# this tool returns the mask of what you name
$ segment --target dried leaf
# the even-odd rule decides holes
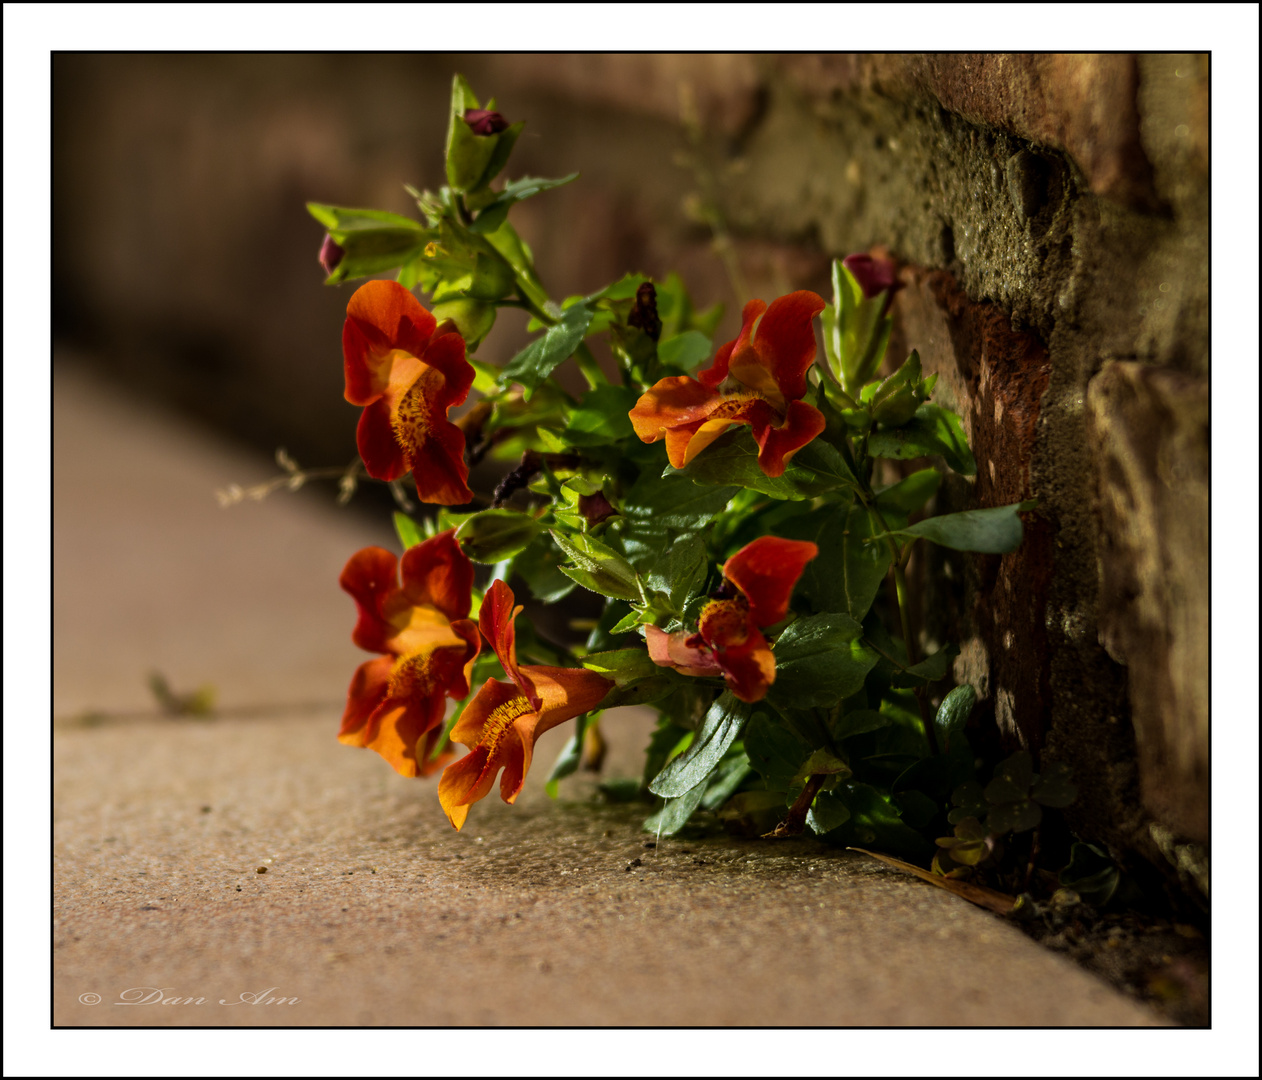
[[[848,847],[847,850],[858,851],[888,864],[909,872],[934,885],[947,890],[975,904],[1005,916],[1010,913],[1015,903],[1015,898],[992,889],[936,875],[931,872],[896,858],[855,847]]]

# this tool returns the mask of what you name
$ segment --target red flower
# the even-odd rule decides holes
[[[753,541],[732,556],[723,566],[725,584],[719,595],[701,611],[697,634],[690,635],[682,631],[669,634],[654,626],[645,626],[649,656],[654,662],[691,676],[723,675],[729,690],[745,703],[761,700],[775,679],[775,657],[760,630],[785,619],[791,594],[807,563],[819,553],[816,544],[767,536]]]
[[[365,407],[357,429],[358,448],[370,476],[391,481],[412,470],[421,501],[458,506],[471,500],[464,454],[465,438],[460,429],[446,418],[449,408],[464,403],[476,374],[466,358],[464,339],[454,330],[436,335],[437,319],[397,282],[370,281],[352,295],[343,332],[346,401]]]
[[[751,300],[744,308],[742,329],[738,338],[719,349],[711,367],[694,378],[683,376],[662,379],[641,397],[629,415],[637,436],[650,443],[664,437],[670,464],[681,469],[734,423],[750,424],[759,449],[758,462],[767,477],[781,476],[790,457],[824,430],[825,418],[816,408],[801,400],[807,391],[806,373],[815,359],[816,347],[812,321],[825,307],[825,301],[814,292],[800,291],[776,299],[768,308],[761,300]]]
[[[338,739],[341,743],[376,750],[403,776],[427,775],[443,763],[428,759],[442,732],[446,695],[458,700],[468,695],[468,678],[481,644],[476,625],[469,619],[473,566],[458,546],[452,529],[409,549],[401,559],[402,587],[398,584],[399,561],[389,551],[376,547],[364,548],[349,559],[339,583],[356,600],[359,618],[351,639],[364,650],[384,654],[359,666],[353,677]]]
[[[516,657],[514,619],[523,608],[514,606],[514,594],[503,581],[496,579],[487,592],[480,611],[480,629],[494,649],[512,683],[489,678],[466,708],[453,728],[450,737],[470,748],[470,753],[447,767],[439,782],[439,799],[454,828],[461,829],[471,804],[487,795],[502,769],[501,796],[510,805],[518,797],[531,764],[534,744],[546,730],[597,707],[614,684],[587,669],[525,665],[519,667]]]

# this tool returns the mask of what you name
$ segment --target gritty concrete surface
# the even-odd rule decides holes
[[[363,543],[386,540],[354,517],[287,494],[221,512],[211,492],[226,482],[259,480],[267,470],[123,399],[78,369],[62,367],[55,376],[54,614],[53,1024],[59,1026],[460,1025],[580,1026],[585,1025],[1153,1025],[1155,1016],[991,914],[864,858],[804,840],[775,844],[705,836],[645,845],[639,808],[590,806],[591,780],[569,780],[558,803],[543,795],[541,767],[514,808],[491,797],[476,806],[462,834],[445,823],[431,781],[404,781],[373,754],[342,747],[334,739],[344,687],[359,656],[349,643],[353,607],[334,585],[345,558]],[[212,681],[234,713],[216,720],[92,718],[92,712],[143,708],[145,672],[156,666],[180,689]],[[610,772],[636,772],[649,717],[629,710],[609,717]],[[149,989],[190,1004],[114,1004],[148,998]]]

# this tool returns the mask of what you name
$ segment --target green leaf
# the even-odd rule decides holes
[[[1021,503],[1000,507],[949,514],[928,518],[906,528],[892,531],[891,536],[923,538],[955,550],[989,553],[1005,553],[1014,551],[1020,546],[1023,536],[1023,527],[1019,514],[1033,509],[1038,501],[1030,500]]]
[[[941,483],[942,475],[937,469],[930,467],[918,471],[878,493],[876,497],[877,508],[884,512],[894,511],[906,515],[916,512],[931,498],[935,495]]]
[[[892,717],[873,709],[860,709],[844,712],[829,723],[829,730],[833,738],[838,741],[893,725],[897,722]]]
[[[939,808],[933,800],[918,790],[907,790],[892,796],[892,801],[899,811],[902,821],[913,828],[921,829],[928,825],[938,814]]]
[[[871,785],[852,781],[848,781],[835,790],[834,795],[845,801],[851,812],[851,822],[855,839],[866,845],[875,845],[886,851],[916,855],[922,853],[930,846],[918,832],[908,827],[902,820],[897,808],[885,794]]]
[[[668,469],[668,474],[658,477],[647,471],[632,485],[623,498],[622,512],[629,518],[639,519],[656,527],[674,530],[696,530],[708,525],[715,516],[723,511],[739,489],[735,487],[713,487],[696,483],[681,473],[672,473]]]
[[[890,544],[866,541],[880,533],[880,524],[874,513],[858,502],[848,508],[843,517],[836,515],[830,520],[823,537],[827,545],[828,556],[821,547],[821,556],[815,559],[822,564],[816,571],[817,579],[832,567],[831,587],[824,588],[816,599],[817,606],[823,606],[825,610],[845,612],[858,621],[865,618],[885,578],[892,560]]]
[[[1070,769],[1066,764],[1055,762],[1049,762],[1044,765],[1031,791],[1031,798],[1045,807],[1063,808],[1072,804],[1077,797],[1077,789],[1070,779]]]
[[[652,778],[658,774],[672,755],[679,751],[683,740],[687,738],[690,742],[695,733],[673,720],[663,712],[659,712],[656,726],[645,751],[646,755],[643,773],[643,786],[647,787]]]
[[[576,172],[559,179],[548,179],[525,177],[507,184],[503,188],[490,203],[482,208],[471,228],[473,232],[483,234],[493,232],[503,224],[511,207],[516,203],[540,193],[569,183],[580,175]]]
[[[1113,898],[1121,882],[1121,872],[1102,848],[1083,842],[1076,842],[1071,847],[1069,864],[1058,874],[1059,883],[1063,886],[1075,890],[1085,900],[1094,906],[1102,908]]]
[[[822,835],[840,827],[850,820],[850,811],[844,800],[827,791],[821,791],[816,796],[806,818],[806,824],[818,835]]]
[[[877,661],[877,654],[860,640],[863,627],[852,618],[842,613],[830,613],[798,619],[783,632],[775,643],[776,677],[768,695],[774,703],[785,708],[831,708],[862,688],[865,676]]]
[[[574,733],[562,749],[546,781],[545,789],[550,798],[557,798],[560,780],[574,773],[577,769],[581,759],[583,741],[589,722],[597,718],[599,713],[593,714],[582,714],[577,719]]]
[[[953,470],[963,475],[976,475],[976,465],[958,416],[951,411],[931,403],[920,405],[911,421],[902,426],[875,432],[869,437],[867,449],[872,456],[896,459],[910,459],[928,456],[941,455]]]
[[[642,827],[644,831],[660,835],[670,836],[675,834],[684,826],[700,804],[705,793],[707,784],[704,778],[691,789],[677,797],[668,798],[665,806],[646,820]]]
[[[536,519],[522,512],[506,508],[492,508],[472,515],[457,529],[456,538],[465,554],[474,562],[493,564],[508,558],[520,552],[544,531],[544,526]]]
[[[805,447],[790,460],[783,475],[776,478],[766,477],[757,461],[758,450],[748,429],[742,427],[723,436],[708,447],[683,469],[666,468],[663,477],[683,476],[699,484],[718,485],[733,485],[762,492],[780,499],[805,500],[852,483],[840,454],[833,448],[817,440]]]
[[[968,780],[955,787],[950,799],[956,808],[948,814],[948,822],[956,824],[970,817],[979,819],[986,813],[988,806],[983,788],[976,780]]]
[[[976,692],[971,685],[965,684],[953,689],[944,697],[937,711],[934,721],[934,726],[939,746],[944,751],[950,751],[953,736],[958,732],[962,732],[976,701]]]
[[[811,776],[824,775],[846,778],[853,774],[849,764],[828,750],[821,748],[813,751],[809,757],[803,764],[793,779],[794,784],[804,784]]]
[[[574,590],[577,584],[558,569],[559,554],[549,537],[542,535],[516,556],[513,563],[513,569],[526,583],[533,597],[545,604],[555,603]]]
[[[555,542],[574,565],[560,567],[562,572],[593,592],[630,601],[644,601],[636,570],[620,555],[590,535],[582,534],[566,535],[554,529],[551,534]]]
[[[427,234],[428,230],[420,223],[404,216],[377,210],[346,208],[312,202],[308,202],[306,206],[310,214],[330,232],[375,231],[385,228]]]
[[[500,384],[506,386],[516,381],[522,385],[525,397],[528,401],[535,390],[559,364],[571,356],[582,342],[594,313],[592,308],[584,302],[573,306],[563,313],[557,325],[553,326],[510,360],[500,375]]]
[[[590,390],[584,395],[578,406],[571,410],[564,431],[559,434],[570,446],[596,446],[619,442],[633,436],[633,428],[628,414],[638,399],[636,391],[628,387],[607,384]]]
[[[748,759],[743,752],[739,752],[734,756],[730,756],[720,764],[706,788],[700,808],[712,811],[723,805],[744,781],[751,771]]]
[[[1039,825],[1042,817],[1042,810],[1038,804],[1028,799],[1012,802],[1006,802],[993,808],[986,821],[986,826],[990,831],[998,834],[1027,831]]]
[[[760,713],[751,720],[745,733],[744,746],[750,762],[762,777],[769,790],[787,792],[812,752],[811,745],[783,725]]]
[[[424,536],[418,525],[403,513],[396,511],[393,515],[393,521],[398,536],[405,551],[423,542]]]
[[[704,334],[696,330],[690,330],[671,338],[658,342],[658,359],[664,365],[678,369],[686,373],[691,371],[709,357],[712,346],[711,340]]]
[[[679,690],[679,681],[682,677],[664,669],[658,668],[659,674],[639,679],[629,684],[624,688],[614,688],[602,701],[602,709],[643,705],[661,702]]]
[[[751,707],[735,698],[730,692],[724,692],[709,709],[695,739],[686,751],[665,766],[649,785],[649,791],[670,798],[681,796],[697,785],[703,783],[739,735],[750,715]]]
[[[665,595],[678,613],[682,613],[685,603],[704,585],[709,567],[705,542],[695,534],[685,534],[664,550],[645,575],[649,588]]]
[[[633,648],[592,653],[582,658],[582,666],[614,681],[618,687],[622,687],[641,679],[660,674],[663,670],[651,660],[645,648]]]
[[[958,646],[949,645],[923,661],[902,671],[895,671],[891,684],[896,688],[912,688],[929,684],[945,678],[950,665],[959,652]]]
[[[506,221],[493,232],[485,234],[485,239],[508,263],[513,270],[519,293],[538,308],[543,308],[548,302],[548,295],[535,273],[532,256],[529,247],[519,236],[511,223]]]

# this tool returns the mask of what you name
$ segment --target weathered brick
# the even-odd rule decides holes
[[[895,307],[897,331],[893,361],[901,360],[910,345],[918,349],[925,371],[940,375],[935,397],[959,411],[978,463],[978,476],[955,511],[1009,505],[1032,497],[1030,471],[1042,396],[1047,387],[1051,368],[1046,346],[1034,335],[1013,330],[1008,315],[997,305],[972,301],[947,272],[904,267],[901,278],[907,286],[898,296]],[[969,609],[945,632],[964,645],[955,670],[957,680],[971,682],[984,693],[1008,741],[1039,748],[1048,722],[1046,606],[1052,563],[1050,525],[1036,515],[1026,515],[1026,540],[1016,553],[978,556],[974,568],[978,578]]]
[[[1108,54],[1030,54],[796,55],[779,59],[779,69],[802,93],[824,101],[837,94],[862,89],[900,98],[932,98],[944,108],[972,122],[993,126],[1025,139],[1066,151],[1077,162],[1093,192],[1139,207],[1157,206],[1151,165],[1143,149],[1136,97],[1139,81],[1136,57],[1131,54]]]
[[[1087,398],[1092,446],[1096,462],[1100,581],[1097,616],[1101,641],[1115,660],[1127,666],[1140,769],[1141,793],[1147,809],[1186,838],[1203,843],[1208,841],[1209,618],[1208,559],[1209,400],[1207,380],[1134,362],[1111,362],[1090,382]]]

